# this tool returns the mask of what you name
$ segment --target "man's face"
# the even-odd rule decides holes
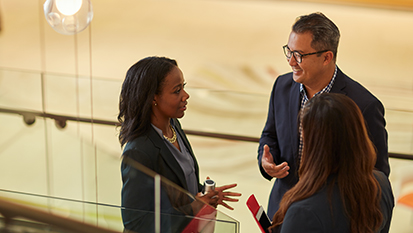
[[[320,56],[316,54],[302,57],[302,62],[300,63],[297,62],[294,56],[288,59],[289,64],[292,68],[293,74],[293,78],[295,82],[304,84],[305,86],[309,86],[313,85],[317,83],[317,77],[319,77],[321,72],[323,68],[324,56]],[[314,48],[311,47],[312,37],[311,33],[300,33],[291,32],[289,38],[287,46],[292,51],[296,51],[302,54],[317,52]]]

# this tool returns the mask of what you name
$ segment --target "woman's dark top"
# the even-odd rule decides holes
[[[154,232],[154,179],[137,169],[133,165],[124,162],[127,158],[144,166],[164,177],[184,190],[188,190],[188,188],[185,175],[179,163],[168,148],[164,141],[154,128],[150,127],[149,131],[145,134],[127,143],[123,152],[123,160],[121,166],[121,171],[123,184],[122,191],[122,218],[125,229],[137,232]],[[170,187],[161,186],[161,232],[178,232],[189,222],[185,215],[192,215],[191,200],[189,196],[177,189]],[[202,186],[199,182],[199,168],[188,140],[177,119],[172,119],[171,123],[174,127],[181,138],[192,158],[199,191],[201,191]]]
[[[333,191],[331,203],[332,205],[332,211],[331,213],[329,198],[329,192],[327,187],[325,187],[315,194],[310,197],[292,204],[287,211],[282,225],[280,231],[282,233],[295,233],[299,232],[314,233],[328,233],[332,232],[337,233],[350,233],[350,226],[348,218],[345,215],[340,193],[337,185],[335,185]],[[374,171],[374,175],[381,187],[381,199],[380,201],[381,211],[383,215],[383,221],[378,233],[388,233],[392,216],[392,212],[394,205],[394,199],[390,183],[387,177],[381,171]]]

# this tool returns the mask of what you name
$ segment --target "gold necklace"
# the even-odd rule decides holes
[[[171,129],[173,134],[172,138],[166,137],[168,136],[163,135],[165,139],[166,139],[171,143],[173,143],[171,144],[175,143],[177,138],[176,133],[174,129],[170,124],[169,126]]]

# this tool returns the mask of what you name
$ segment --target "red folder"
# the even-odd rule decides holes
[[[260,206],[253,193],[248,199],[246,203],[251,212],[253,216],[253,217],[257,223],[262,233],[265,233],[269,231],[264,230],[263,226],[261,224],[257,218],[257,214],[260,208],[262,208],[262,206]],[[263,214],[266,215],[265,213],[263,210]],[[265,216],[265,218],[269,218],[266,216]]]

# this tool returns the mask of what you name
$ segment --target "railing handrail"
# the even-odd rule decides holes
[[[12,218],[21,217],[26,219],[33,220],[39,222],[48,224],[62,229],[80,233],[114,233],[118,231],[110,230],[72,219],[56,215],[43,211],[34,208],[4,200],[3,198],[0,198],[0,212],[6,220],[6,223],[9,223]]]
[[[107,120],[86,118],[82,117],[78,117],[63,115],[53,114],[39,111],[27,110],[8,109],[4,108],[0,108],[0,113],[6,113],[22,115],[26,123],[30,124],[34,123],[34,117],[36,116],[53,119],[55,120],[57,125],[63,128],[66,126],[66,121],[73,121],[87,123],[107,125],[114,126],[118,126],[121,124],[119,122]],[[184,129],[186,134],[207,137],[239,141],[250,142],[259,142],[259,138],[246,136],[217,133],[208,132],[192,130]],[[389,152],[388,154],[390,158],[394,158],[403,159],[413,160],[413,155],[409,154],[395,153]]]

